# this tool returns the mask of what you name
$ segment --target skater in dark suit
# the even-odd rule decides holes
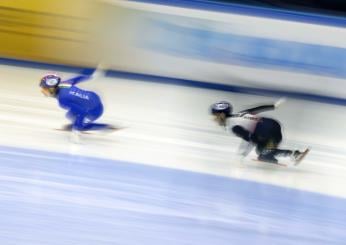
[[[230,128],[233,133],[248,143],[246,149],[242,154],[245,156],[251,151],[253,147],[256,147],[256,152],[258,156],[258,160],[273,163],[278,163],[277,156],[289,156],[294,161],[298,161],[303,153],[296,150],[295,151],[284,149],[279,149],[278,147],[282,140],[282,132],[280,123],[274,119],[266,117],[260,117],[258,114],[265,111],[273,110],[279,106],[284,100],[280,100],[274,104],[264,105],[244,110],[234,114],[232,114],[232,107],[230,103],[225,101],[217,102],[211,106],[211,112],[215,120],[220,126],[224,126]]]

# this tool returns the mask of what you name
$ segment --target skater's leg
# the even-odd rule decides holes
[[[66,114],[66,118],[67,118],[72,122],[68,124],[66,124],[63,126],[63,130],[67,131],[71,131],[73,128],[74,123],[76,119],[78,113],[71,110],[69,110]]]
[[[98,119],[102,116],[103,112],[103,106],[100,102],[97,107],[96,107],[92,110],[88,111],[88,113],[84,121],[85,125],[84,126],[84,130],[98,130],[111,129],[112,127],[110,125],[102,123],[94,123],[94,121]]]
[[[77,114],[79,115],[75,115],[75,117],[74,122],[72,126],[72,130],[83,131],[85,130],[85,125],[86,125],[85,121],[86,115],[84,114]]]
[[[274,150],[273,151],[273,156],[276,157],[276,156],[281,157],[290,157],[292,161],[297,162],[300,160],[304,153],[297,150],[293,151],[292,150],[280,149],[276,149]]]
[[[84,114],[82,114],[78,115],[74,124],[76,129],[80,131],[98,130],[113,129],[112,125],[101,123],[94,123],[94,121],[101,117],[103,113],[103,108],[102,104],[100,104],[92,110],[89,111]]]
[[[275,149],[258,148],[257,146],[256,151],[258,155],[258,160],[273,163],[278,163],[278,160],[274,157],[275,155]]]
[[[278,163],[278,161],[276,158],[276,156],[284,156],[292,154],[292,151],[286,150],[277,149],[279,142],[276,141],[276,138],[268,138],[270,139],[265,139],[265,141],[263,141],[257,144],[256,153],[257,151],[258,156],[258,160],[274,163]]]
[[[81,129],[82,131],[95,130],[99,130],[110,129],[111,127],[111,126],[107,124],[97,123],[89,122],[84,124],[82,129]]]
[[[271,162],[276,162],[277,164],[277,160],[276,157],[290,157],[292,161],[298,161],[302,155],[304,153],[296,150],[295,151],[284,149],[280,149],[274,148],[268,149],[264,148],[257,151],[259,155],[258,158],[258,160],[266,161]]]
[[[72,126],[73,131],[74,130],[81,131],[98,130],[109,129],[112,127],[110,125],[101,123],[95,123],[92,121],[90,121],[86,115],[80,114],[75,117],[75,120]]]
[[[66,114],[66,116],[71,122],[71,124],[68,124],[64,126],[64,130],[75,130],[79,131],[82,127],[83,129],[83,123],[86,113],[86,111],[80,106],[75,106],[69,110]]]
[[[256,151],[258,155],[258,160],[274,163],[278,163],[278,161],[275,157],[279,151],[277,148],[280,143],[282,139],[281,130],[280,124],[276,121],[272,119],[268,118],[262,118],[262,120],[257,124],[253,134],[251,136],[251,140],[257,144]]]
[[[273,152],[274,156],[285,157],[290,156],[294,153],[293,152],[292,150],[280,149],[274,149]]]

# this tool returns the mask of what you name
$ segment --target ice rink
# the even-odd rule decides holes
[[[79,86],[97,91],[104,98],[105,112],[101,121],[117,125],[123,129],[109,134],[94,134],[82,135],[80,144],[71,143],[69,133],[57,130],[68,122],[54,99],[44,97],[40,92],[38,81],[47,70],[1,65],[0,116],[1,135],[0,140],[0,204],[1,208],[0,235],[0,245],[75,244],[161,244],[302,244],[345,244],[346,214],[346,116],[344,106],[289,98],[279,109],[266,114],[282,121],[284,131],[283,148],[303,149],[310,146],[311,152],[300,166],[283,167],[255,162],[253,153],[244,160],[236,154],[240,141],[216,125],[208,114],[209,105],[220,100],[230,100],[237,111],[253,105],[275,101],[279,97],[267,97],[172,85],[105,77]],[[73,74],[62,73],[67,77]]]

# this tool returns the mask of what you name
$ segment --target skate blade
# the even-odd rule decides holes
[[[306,156],[309,152],[310,150],[308,147],[297,160],[296,160],[294,165],[297,165],[301,163],[302,161]]]

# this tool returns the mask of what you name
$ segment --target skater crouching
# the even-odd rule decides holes
[[[297,163],[303,157],[306,152],[301,152],[297,150],[279,149],[278,147],[282,140],[281,124],[276,120],[271,118],[258,116],[258,113],[275,109],[284,101],[279,99],[278,103],[259,106],[247,109],[234,114],[232,114],[233,109],[230,103],[226,101],[217,102],[211,106],[211,113],[214,117],[214,120],[221,126],[230,128],[233,133],[248,143],[246,149],[243,149],[242,155],[246,156],[251,151],[253,147],[256,147],[256,152],[258,156],[258,160],[261,161],[273,163],[278,163],[277,157],[291,157],[292,160]]]
[[[95,78],[95,74],[100,73],[96,68],[92,75],[80,75],[64,81],[62,81],[61,77],[55,74],[48,74],[43,77],[40,82],[41,92],[46,96],[56,98],[61,108],[67,110],[66,116],[72,123],[65,126],[64,130],[71,130],[76,132],[94,130],[103,130],[114,129],[111,125],[99,123],[95,123],[94,121],[101,117],[103,113],[103,105],[99,96],[94,92],[81,89],[76,86],[80,82]]]

